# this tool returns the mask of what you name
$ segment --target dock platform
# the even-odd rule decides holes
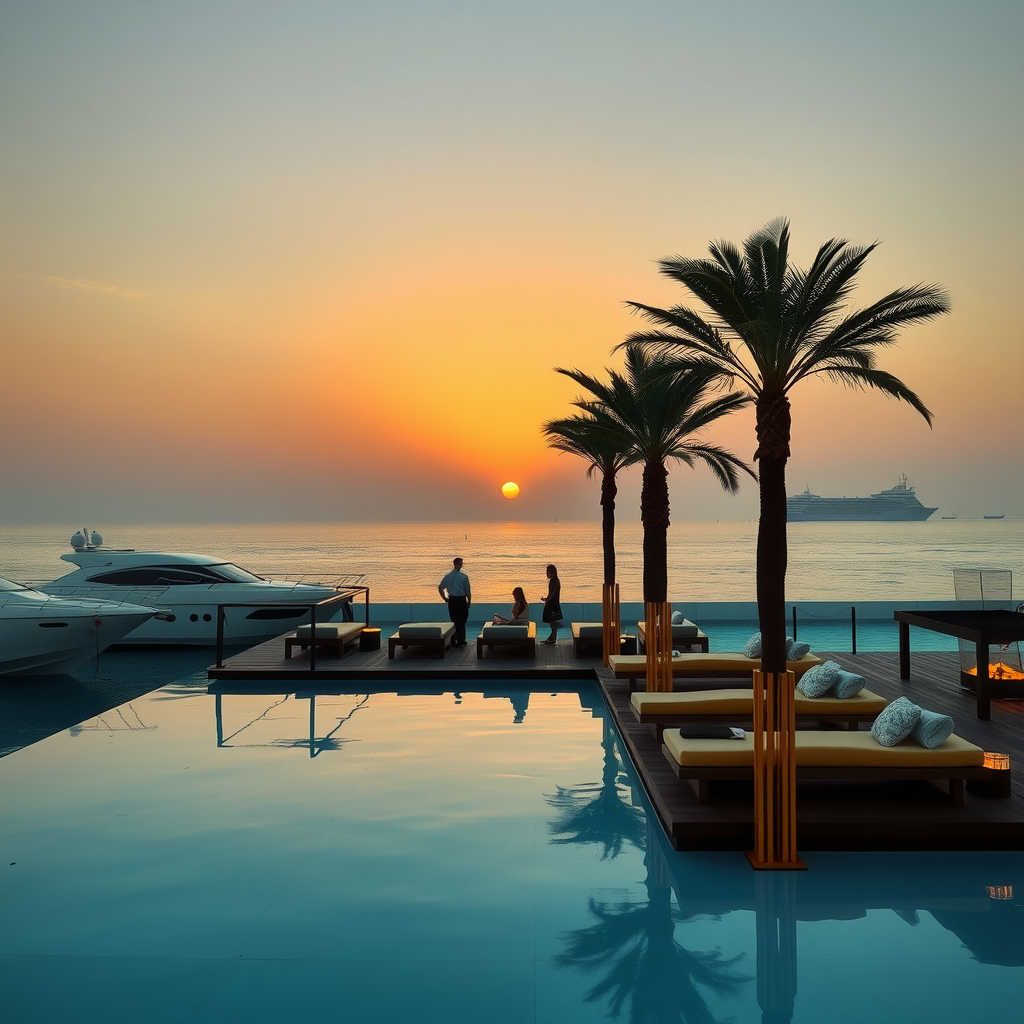
[[[910,681],[900,681],[898,652],[848,654],[815,652],[867,677],[867,687],[890,700],[903,695],[924,707],[953,717],[958,735],[986,749],[1010,754],[1012,795],[996,800],[967,793],[963,807],[954,807],[938,789],[923,781],[899,788],[891,784],[801,787],[798,796],[798,848],[806,850],[1024,850],[1024,700],[993,698],[991,721],[976,718],[974,695],[959,690],[959,655],[950,652],[916,654]],[[302,658],[284,659],[284,638],[272,640],[225,659],[222,667],[209,667],[210,692],[339,692],[364,690],[368,681],[381,690],[408,680],[449,688],[463,681],[541,680],[555,688],[573,679],[596,680],[667,834],[679,850],[750,849],[753,844],[753,811],[750,787],[739,784],[707,803],[700,804],[690,786],[678,780],[663,755],[653,727],[638,724],[630,709],[628,684],[615,679],[598,658],[576,658],[570,636],[553,646],[538,645],[535,659],[519,656],[477,658],[474,645],[448,650],[443,659],[401,654],[389,662],[386,651],[360,651],[341,658],[318,658],[314,672],[302,668]]]

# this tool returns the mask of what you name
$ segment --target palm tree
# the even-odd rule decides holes
[[[819,249],[809,271],[789,265],[789,224],[780,218],[751,235],[740,250],[725,240],[710,245],[711,259],[667,258],[659,262],[661,273],[685,286],[710,312],[710,318],[682,305],[666,309],[630,302],[657,329],[634,334],[622,344],[671,357],[677,370],[709,372],[739,383],[755,406],[760,507],[756,564],[758,612],[763,644],[762,665],[766,674],[785,671],[785,582],[787,562],[785,467],[790,454],[791,418],[789,392],[799,380],[820,375],[854,388],[872,388],[907,403],[931,423],[931,414],[916,394],[894,376],[876,367],[876,350],[896,343],[900,327],[932,319],[949,309],[948,297],[938,286],[921,284],[894,290],[863,310],[844,311],[857,274],[876,245],[857,247],[842,239],[827,240]]]
[[[643,525],[643,601],[663,603],[667,601],[667,532],[670,521],[667,462],[674,459],[692,467],[698,462],[706,463],[725,490],[733,492],[738,488],[738,471],[752,472],[742,461],[723,449],[699,440],[699,436],[712,422],[750,402],[750,397],[739,392],[719,393],[720,372],[701,368],[668,372],[666,358],[648,353],[640,345],[626,348],[625,373],[609,370],[607,383],[576,369],[557,369],[587,390],[592,397],[579,398],[573,403],[591,418],[591,431],[594,438],[629,442],[629,461],[644,463],[641,497],[641,517]]]
[[[548,439],[549,447],[578,456],[588,463],[587,476],[600,475],[600,501],[602,512],[603,577],[606,588],[615,584],[616,577],[615,524],[615,506],[617,494],[617,473],[637,460],[632,452],[630,438],[606,415],[589,412],[547,422],[541,429]]]

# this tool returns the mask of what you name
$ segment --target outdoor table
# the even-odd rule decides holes
[[[1012,611],[992,610],[957,610],[953,611],[894,611],[894,618],[899,624],[899,646],[900,680],[910,679],[910,653],[909,626],[914,626],[975,643],[976,647],[977,675],[976,687],[977,717],[982,720],[989,720],[991,691],[989,673],[989,645],[1004,644],[1024,640],[1024,614]]]

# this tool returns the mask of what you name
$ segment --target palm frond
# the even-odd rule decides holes
[[[892,374],[876,369],[867,369],[857,366],[825,365],[811,372],[820,375],[826,375],[835,382],[858,389],[870,388],[880,391],[889,396],[905,402],[917,411],[931,427],[933,418],[933,414],[923,403],[918,395]]]

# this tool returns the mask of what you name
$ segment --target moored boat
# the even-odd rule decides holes
[[[156,609],[123,602],[67,598],[47,594],[33,588],[0,578],[0,675],[64,673],[96,656],[100,652],[149,620],[156,614]]]
[[[46,594],[139,601],[159,608],[163,614],[137,627],[119,642],[126,644],[213,646],[217,641],[217,607],[225,605],[223,641],[230,644],[257,643],[288,631],[309,618],[311,605],[317,605],[317,619],[323,622],[342,613],[344,605],[363,589],[361,576],[331,583],[265,579],[222,558],[196,554],[140,551],[105,547],[99,535],[86,532],[72,537],[73,552],[59,556],[77,569],[40,587]]]

